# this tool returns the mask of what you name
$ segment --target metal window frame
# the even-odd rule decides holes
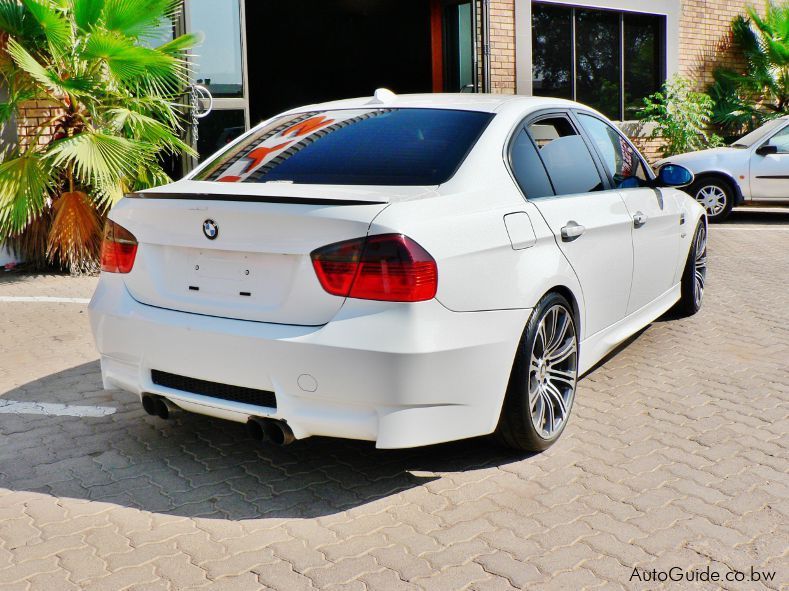
[[[563,6],[571,10],[573,31],[575,26],[575,9],[583,9],[619,12],[621,24],[626,14],[644,14],[662,17],[659,35],[660,47],[658,53],[660,77],[665,81],[679,71],[679,27],[682,8],[681,0],[651,0],[647,3],[639,0],[515,0],[516,72],[516,93],[530,95],[533,91],[532,7],[536,4]],[[576,72],[577,58],[575,54],[575,33],[573,32],[573,63],[572,98],[577,99],[576,84]],[[620,47],[620,79],[624,74],[624,50]],[[624,83],[620,93],[620,103],[624,102]],[[624,107],[620,104],[620,117],[624,118]],[[624,34],[620,30],[620,45],[624,40]]]
[[[250,130],[250,115],[249,82],[247,52],[245,0],[233,0],[239,4],[239,25],[242,83],[242,97],[213,97],[213,110],[243,110],[245,131]],[[191,20],[191,4],[183,0],[182,9],[175,24],[176,36],[192,32],[188,25]],[[188,172],[194,169],[198,163],[196,158],[184,158],[184,171]],[[193,64],[194,58],[191,49],[187,54],[187,61]],[[190,82],[194,84],[196,80],[194,76],[194,68],[190,68],[191,76]],[[196,149],[191,137],[188,142]],[[207,103],[202,102],[201,106],[208,107]]]

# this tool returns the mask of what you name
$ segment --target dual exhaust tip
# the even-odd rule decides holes
[[[171,403],[168,403],[164,398],[147,394],[142,396],[142,405],[147,414],[160,417],[162,419],[166,420],[170,417],[171,411]]]
[[[248,434],[254,439],[258,441],[268,441],[276,445],[281,446],[287,445],[295,441],[295,437],[290,427],[284,421],[262,418],[250,417],[246,424]]]
[[[249,417],[246,424],[249,435],[257,441],[268,441],[276,445],[283,446],[292,443],[296,439],[290,427],[283,421],[265,418]],[[142,407],[148,415],[155,416],[165,420],[169,419],[173,410],[177,409],[177,406],[162,397],[144,393],[142,397]]]

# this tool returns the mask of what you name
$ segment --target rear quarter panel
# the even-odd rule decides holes
[[[559,249],[551,231],[535,207],[525,200],[504,166],[500,142],[483,151],[483,158],[467,161],[460,173],[446,185],[439,188],[435,196],[391,204],[372,223],[370,233],[401,232],[416,240],[437,260],[439,275],[437,300],[450,310],[461,312],[532,308],[547,291],[556,286],[566,286],[576,297],[579,307],[583,309],[581,290],[574,273]],[[503,217],[514,212],[526,212],[536,235],[534,246],[514,250]]]

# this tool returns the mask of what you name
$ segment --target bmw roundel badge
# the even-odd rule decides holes
[[[203,233],[209,240],[213,240],[217,238],[219,231],[218,226],[215,221],[208,219],[203,222]]]

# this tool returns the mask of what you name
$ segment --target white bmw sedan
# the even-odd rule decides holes
[[[543,450],[557,440],[570,418],[578,378],[618,344],[674,306],[689,315],[701,306],[706,269],[706,220],[702,206],[675,186],[692,183],[692,175],[680,166],[666,166],[657,179],[630,142],[600,114],[577,103],[555,99],[481,95],[398,95],[378,90],[376,96],[298,108],[261,123],[179,182],[127,196],[111,210],[104,237],[101,278],[89,308],[105,386],[138,394],[147,413],[166,417],[176,408],[248,424],[250,434],[281,444],[315,435],[371,440],[380,448],[405,448],[494,433],[515,449]]]

